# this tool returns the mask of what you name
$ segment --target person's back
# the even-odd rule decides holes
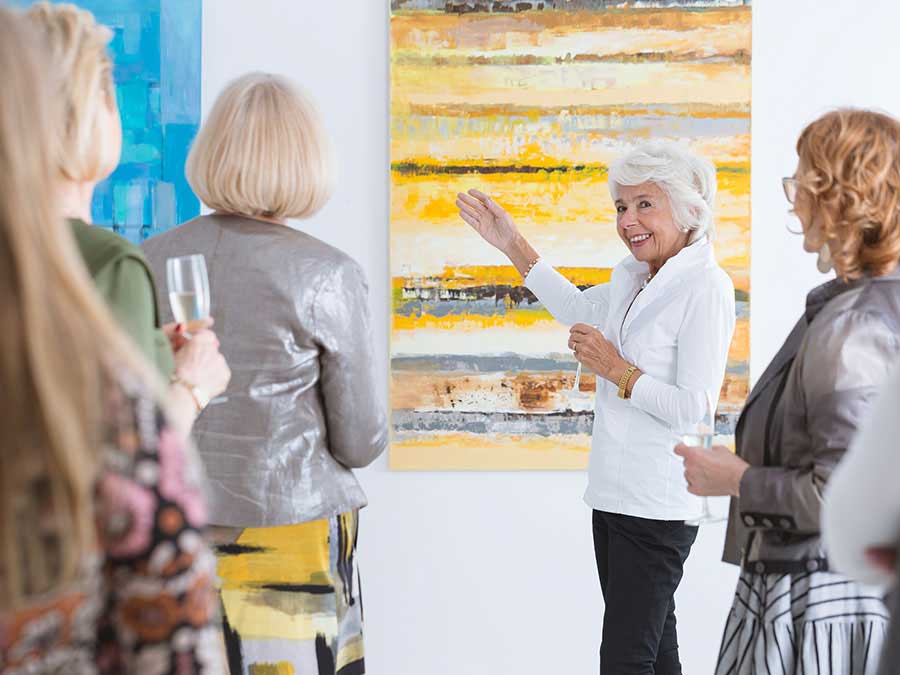
[[[385,408],[377,390],[369,324],[367,287],[359,266],[338,250],[287,226],[288,219],[310,218],[329,200],[332,182],[329,144],[315,106],[295,85],[276,74],[251,73],[232,81],[218,97],[191,148],[185,172],[193,191],[216,215],[200,217],[143,243],[162,295],[168,257],[204,254],[210,278],[211,305],[222,350],[234,370],[230,388],[199,417],[195,430],[209,478],[226,644],[231,673],[255,672],[277,662],[298,675],[340,672],[364,673],[363,615],[356,556],[360,509],[367,501],[350,469],[370,463],[386,448],[388,437]]]
[[[365,506],[365,497],[349,467],[366,466],[385,449],[386,427],[374,384],[368,326],[367,288],[359,267],[349,256],[309,235],[282,225],[231,215],[202,216],[145,242],[143,247],[159,286],[159,302],[167,322],[171,311],[164,296],[167,258],[196,253],[205,255],[210,280],[211,305],[222,350],[232,369],[232,380],[222,399],[209,406],[194,424],[195,435],[210,481],[211,522],[227,526],[264,527],[311,521]]]
[[[64,536],[48,514],[61,506],[39,464],[19,478],[21,486],[15,517],[33,526],[20,530],[15,551],[20,560],[18,582],[28,598],[19,606],[0,610],[0,673],[65,673],[75,675],[98,673],[141,673],[148,660],[156,662],[158,673],[180,672],[179,662],[199,673],[221,673],[220,636],[214,601],[215,559],[203,540],[206,511],[196,465],[192,468],[180,435],[169,427],[148,389],[129,377],[119,382],[107,382],[103,416],[110,421],[96,452],[102,458],[96,474],[92,509],[96,526],[96,544],[81,560],[75,575],[62,585],[51,584]],[[182,648],[179,654],[174,641],[177,633]],[[0,565],[0,583],[7,580]]]

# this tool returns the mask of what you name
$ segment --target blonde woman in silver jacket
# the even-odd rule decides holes
[[[793,177],[783,179],[785,191],[803,228],[805,250],[819,253],[820,270],[826,272],[833,265],[838,277],[813,290],[807,297],[806,310],[752,391],[737,426],[737,455],[722,447],[709,451],[681,446],[675,451],[684,457],[689,490],[700,495],[729,495],[733,496],[724,559],[743,567],[734,602],[725,629],[716,672],[720,675],[749,675],[759,673],[814,673],[837,675],[874,675],[887,627],[887,613],[880,593],[835,572],[821,538],[822,493],[892,365],[900,358],[900,216],[897,206],[900,192],[900,123],[886,115],[860,110],[837,110],[811,123],[798,139],[799,164]]]
[[[332,673],[349,666],[351,672],[364,673],[361,602],[355,556],[359,511],[367,500],[351,469],[368,465],[385,449],[388,437],[386,415],[376,389],[369,322],[367,285],[360,267],[346,254],[304,233],[286,226],[286,219],[310,217],[324,205],[330,193],[330,152],[315,107],[289,81],[257,72],[235,80],[219,96],[188,157],[187,178],[202,201],[215,210],[146,242],[143,247],[163,293],[167,257],[199,253],[207,258],[217,335],[234,374],[223,400],[206,408],[195,424],[195,437],[209,476],[210,519],[217,539],[226,637],[231,674],[253,672],[256,664],[288,662],[297,675]]]

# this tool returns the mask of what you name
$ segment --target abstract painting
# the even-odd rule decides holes
[[[111,176],[96,187],[92,206],[93,223],[111,228],[136,243],[199,214],[200,204],[184,177],[184,165],[190,145],[199,127],[201,99],[201,0],[76,0],[75,4],[92,12],[99,22],[111,28],[114,36],[109,48],[113,60],[117,99],[123,126],[123,146],[120,164]],[[12,4],[22,8],[32,4],[30,0],[15,0]]]
[[[593,416],[593,376],[582,377],[581,391],[572,393],[576,363],[567,349],[567,327],[557,323],[525,287],[515,269],[456,216],[455,193],[478,186],[506,207],[540,254],[582,289],[609,280],[611,268],[628,254],[615,232],[615,214],[606,183],[609,162],[651,139],[675,139],[714,161],[718,171],[716,255],[736,287],[737,326],[717,417],[717,433],[729,435],[749,387],[751,6],[747,0],[543,0],[393,0],[391,8],[391,259],[392,291],[391,392],[393,435],[390,467],[399,470],[579,469],[586,467]]]

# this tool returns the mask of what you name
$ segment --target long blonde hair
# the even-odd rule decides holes
[[[63,113],[53,92],[55,73],[43,57],[44,47],[34,29],[17,13],[0,7],[0,69],[5,87],[0,102],[0,341],[0,408],[3,412],[0,441],[0,607],[16,607],[35,594],[52,591],[76,576],[85,553],[95,545],[92,499],[104,429],[104,388],[125,370],[153,386],[153,373],[120,331],[96,293],[53,197],[59,176],[54,144],[58,119]],[[34,500],[36,485],[42,508],[40,524],[23,517]],[[55,544],[46,543],[37,530],[46,524],[53,530]]]

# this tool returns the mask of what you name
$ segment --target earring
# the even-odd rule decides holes
[[[825,242],[819,252],[817,263],[817,268],[819,272],[824,274],[830,272],[833,266],[831,261],[833,260],[831,250],[828,243]]]

